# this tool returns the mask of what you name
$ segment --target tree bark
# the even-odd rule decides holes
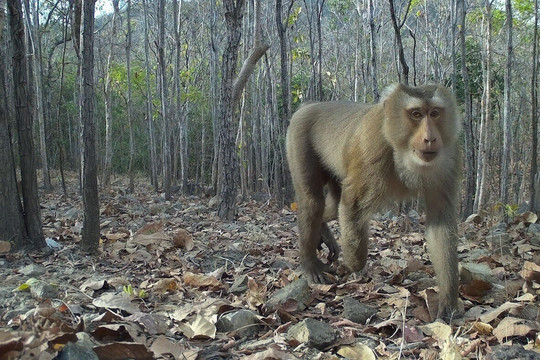
[[[167,69],[165,61],[165,12],[166,0],[159,0],[158,5],[158,26],[159,30],[157,46],[158,48],[158,59],[160,82],[160,89],[161,115],[163,123],[162,141],[163,171],[163,189],[166,200],[171,200],[171,194],[172,166],[171,161],[171,130],[169,108],[169,95],[168,88]]]
[[[49,192],[52,188],[50,178],[47,151],[46,127],[45,123],[42,76],[41,41],[39,19],[38,11],[39,1],[36,0],[31,7],[29,0],[25,0],[26,23],[28,24],[29,52],[29,63],[34,81],[33,82],[35,98],[34,99],[34,111],[35,117],[38,121],[40,145],[40,153],[44,190]]]
[[[0,65],[0,163],[3,164],[0,168],[0,205],[2,209],[0,212],[0,240],[12,242],[14,250],[27,247],[31,245],[28,238],[24,221],[21,204],[17,187],[17,182],[15,174],[15,164],[13,156],[12,142],[7,110],[7,100],[5,74],[5,67]],[[5,24],[3,5],[0,13],[0,40],[3,44],[4,36],[3,31]],[[6,58],[4,48],[0,46],[0,58]]]
[[[92,253],[96,251],[99,244],[100,231],[99,222],[99,205],[97,171],[96,146],[95,142],[96,136],[94,113],[94,27],[94,19],[95,5],[94,0],[83,0],[82,31],[81,37],[82,53],[81,59],[82,63],[81,70],[80,111],[80,115],[82,123],[82,136],[83,144],[81,164],[82,174],[83,199],[84,215],[81,244],[82,250]]]
[[[371,68],[371,74],[373,97],[374,101],[378,102],[380,98],[380,94],[377,81],[378,77],[376,54],[377,48],[376,43],[375,32],[374,11],[373,0],[369,0],[369,16],[370,38],[370,46]]]
[[[126,50],[127,85],[127,114],[129,130],[129,166],[128,168],[129,180],[128,193],[134,193],[134,166],[133,161],[135,152],[134,131],[133,127],[132,92],[131,69],[131,54],[132,40],[131,17],[131,0],[127,0],[127,11],[126,15],[127,19]]]
[[[227,46],[223,55],[222,66],[221,110],[220,121],[219,142],[222,155],[222,170],[220,174],[221,182],[220,193],[220,200],[218,206],[218,216],[223,219],[233,220],[236,209],[237,180],[238,174],[238,163],[235,148],[234,110],[249,76],[253,71],[258,60],[268,50],[269,46],[261,42],[260,19],[260,0],[256,0],[254,42],[252,51],[245,61],[238,75],[235,80],[238,49],[240,44],[242,20],[244,9],[244,0],[225,0],[224,4],[227,29]]]
[[[396,15],[394,4],[394,0],[389,0],[390,14],[397,44],[397,46],[399,53],[399,59],[401,66],[401,73],[398,73],[399,80],[407,84],[409,83],[409,67],[406,61],[404,53],[404,49],[402,41],[401,33],[401,29],[406,21],[412,0],[409,0],[408,3],[403,20],[398,23],[398,19]]]
[[[538,0],[534,0],[534,20],[533,43],[532,66],[531,89],[531,100],[532,104],[531,119],[532,147],[531,154],[530,190],[530,210],[540,214],[540,173],[538,173],[538,165],[537,161],[538,153],[538,94],[537,90],[538,88]]]
[[[104,94],[105,116],[105,157],[103,167],[103,185],[108,186],[110,183],[112,168],[112,141],[113,143],[112,134],[112,108],[111,69],[112,58],[114,49],[114,42],[116,37],[117,27],[117,22],[119,15],[119,0],[112,0],[114,10],[112,20],[112,28],[110,37],[109,52],[107,56],[106,72],[104,82]]]
[[[512,11],[511,0],[506,0],[505,10],[506,8],[507,38],[507,42],[506,65],[504,75],[503,126],[503,143],[502,156],[501,173],[500,194],[503,204],[509,204],[509,184],[511,160],[510,158],[511,142],[512,119],[511,110],[510,97],[512,82],[511,74],[512,62],[513,62],[512,25],[513,20]]]
[[[154,191],[158,193],[158,179],[156,145],[153,122],[153,104],[151,88],[151,70],[150,65],[149,25],[148,12],[146,0],[142,0],[144,19],[144,46],[145,58],[146,102],[146,118],[148,125],[150,155],[151,183],[154,187]]]
[[[45,243],[41,221],[37,182],[35,159],[35,154],[32,131],[33,127],[33,118],[31,109],[29,107],[29,97],[27,77],[27,63],[25,57],[25,37],[22,13],[22,8],[20,0],[7,0],[10,17],[11,38],[13,43],[13,72],[16,121],[18,132],[23,204],[25,216],[24,219],[27,232],[32,247],[39,248],[44,247]]]
[[[465,217],[472,214],[474,206],[474,195],[476,191],[475,174],[475,169],[476,157],[473,133],[472,112],[472,102],[470,90],[469,75],[467,67],[465,33],[466,29],[465,25],[466,19],[466,14],[464,1],[456,0],[460,7],[460,17],[461,25],[459,34],[460,38],[461,56],[461,72],[463,80],[464,94],[465,115],[463,121],[464,126],[465,164],[465,196],[462,214]]]

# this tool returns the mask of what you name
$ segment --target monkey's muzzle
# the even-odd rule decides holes
[[[436,157],[438,153],[435,151],[415,151],[418,157],[422,160],[426,162],[431,162]]]

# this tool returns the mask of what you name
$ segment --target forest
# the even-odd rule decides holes
[[[379,102],[386,89],[396,83],[412,85],[439,84],[449,88],[456,98],[460,129],[458,143],[463,154],[458,203],[461,235],[474,232],[491,246],[497,222],[505,223],[504,236],[527,242],[538,239],[537,216],[540,212],[540,181],[538,141],[538,0],[156,0],[0,0],[0,149],[0,255],[15,250],[31,251],[53,246],[50,241],[74,240],[81,249],[95,255],[105,251],[110,258],[102,267],[114,268],[121,257],[115,244],[137,240],[136,247],[148,247],[141,256],[157,256],[181,284],[216,292],[235,276],[217,277],[219,285],[175,273],[173,260],[165,254],[174,249],[140,242],[164,240],[187,252],[179,256],[189,262],[209,249],[210,243],[222,249],[217,240],[241,239],[247,255],[256,227],[256,237],[278,241],[280,256],[288,257],[298,235],[294,227],[295,199],[286,153],[286,134],[292,114],[304,104],[319,101]],[[378,232],[385,228],[393,240],[404,228],[413,230],[411,255],[417,250],[416,230],[423,228],[421,199],[392,207],[398,215],[378,215],[372,236],[386,238]],[[523,250],[519,241],[511,251],[520,255],[518,264],[496,258],[489,263],[492,271],[501,267],[520,276],[520,284],[539,283],[538,243]],[[494,340],[472,339],[458,353],[447,335],[441,351],[481,358]],[[270,280],[249,275],[248,307],[268,317],[254,297],[266,298]],[[275,308],[282,316],[273,329],[299,316],[298,298]],[[480,291],[460,289],[461,296],[474,303],[502,305],[499,298],[489,303],[484,295],[495,288]],[[529,342],[540,329],[537,314],[518,335]],[[420,318],[426,322],[434,319],[426,299]],[[379,280],[394,269],[386,263],[376,263],[386,270],[374,271]],[[285,287],[293,276],[286,272],[272,280]],[[139,301],[146,297],[130,290],[133,279],[122,291]],[[212,351],[213,356],[237,345],[224,342]],[[329,296],[339,289],[318,287],[318,296]],[[270,223],[286,219],[290,227],[275,230]],[[24,351],[0,339],[0,350]],[[72,219],[63,217],[75,203],[80,211]],[[410,350],[409,355],[426,359],[435,355]],[[347,284],[357,290],[368,286],[357,279]],[[205,358],[201,347],[185,358]],[[263,359],[286,356],[276,348]],[[424,329],[424,334],[440,341],[435,329]],[[333,341],[315,348],[326,351],[337,346]],[[177,290],[170,281],[159,295]],[[214,236],[200,227],[213,223]],[[498,344],[505,336],[488,331]],[[76,263],[92,266],[78,253]],[[417,338],[401,326],[402,337]],[[472,279],[477,286],[495,280]],[[377,357],[397,352],[378,349]],[[415,267],[404,260],[403,273]],[[483,316],[485,324],[501,320]],[[250,223],[259,218],[268,228]],[[261,254],[278,246],[266,244]],[[128,263],[140,261],[130,252]],[[102,284],[91,297],[108,288]],[[33,254],[44,265],[50,261]],[[396,219],[405,219],[403,229]]]

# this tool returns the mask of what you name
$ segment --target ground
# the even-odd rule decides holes
[[[432,319],[437,299],[437,289],[423,236],[423,218],[413,210],[407,216],[388,213],[377,216],[371,223],[371,246],[366,272],[352,276],[338,275],[332,285],[307,285],[295,270],[298,264],[296,217],[293,204],[284,208],[256,200],[242,201],[234,222],[219,221],[209,198],[174,195],[173,201],[166,201],[148,186],[138,185],[135,194],[127,194],[121,180],[101,192],[101,238],[98,257],[85,254],[79,248],[82,219],[81,201],[73,184],[66,199],[59,190],[41,196],[44,230],[49,243],[48,251],[27,253],[9,252],[9,243],[0,240],[0,359],[341,359],[387,359],[410,358],[419,359],[502,358],[510,351],[539,357],[540,232],[536,215],[527,212],[510,217],[507,225],[498,223],[494,214],[477,215],[460,224],[461,302],[464,314],[448,325]],[[333,222],[332,229],[339,236],[339,228]]]

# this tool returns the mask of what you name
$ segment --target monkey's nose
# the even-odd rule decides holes
[[[424,143],[431,144],[431,143],[435,143],[437,139],[435,138],[437,137],[432,137],[434,138],[424,138]]]

